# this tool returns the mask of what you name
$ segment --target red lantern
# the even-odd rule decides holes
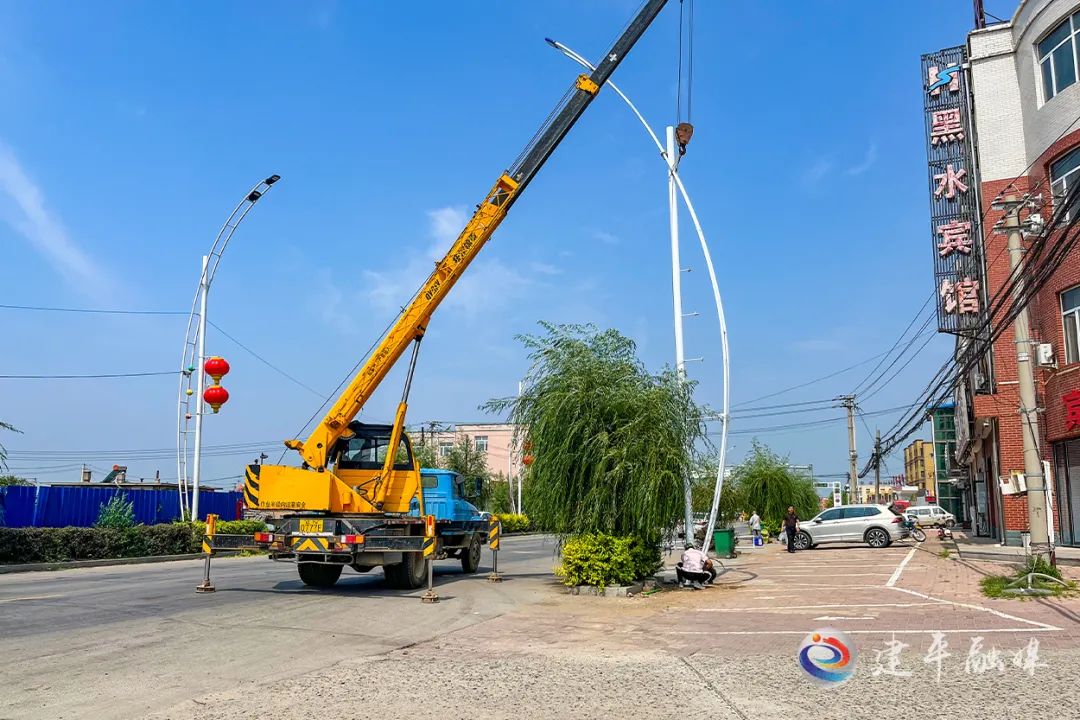
[[[204,364],[204,370],[213,379],[215,384],[219,383],[221,378],[230,371],[230,365],[223,357],[216,356],[208,358]]]
[[[533,455],[525,455],[522,459],[523,464],[526,466],[530,466],[534,461]]]
[[[227,402],[229,398],[229,393],[225,388],[219,385],[213,385],[205,390],[203,397],[206,402],[210,405],[214,413],[218,412],[221,406]]]

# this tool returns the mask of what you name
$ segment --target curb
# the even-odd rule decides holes
[[[193,554],[154,556],[92,560],[43,563],[30,563],[15,565],[0,565],[0,575],[26,572],[58,570],[126,565],[158,563],[197,559],[205,557],[204,553],[195,553]],[[215,557],[237,554],[231,551],[220,551],[215,553]]]
[[[961,559],[968,560],[987,561],[1018,565],[1024,565],[1026,561],[1025,556],[1016,554],[973,551],[966,551],[957,549],[957,554]],[[1057,557],[1057,565],[1076,566],[1080,566],[1080,559],[1074,558],[1067,558]]]
[[[611,586],[607,587],[602,591],[597,587],[585,585],[572,586],[567,589],[570,595],[590,596],[615,597],[632,597],[640,593],[644,588],[644,583],[637,583],[627,586]]]

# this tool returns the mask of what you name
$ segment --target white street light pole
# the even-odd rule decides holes
[[[207,271],[209,256],[203,256],[200,286],[200,305],[198,327],[198,347],[194,371],[197,375],[196,387],[194,444],[192,479],[193,493],[191,503],[191,517],[193,521],[197,521],[199,517],[199,492],[200,486],[202,431],[204,404],[203,395],[205,387],[205,374],[203,368],[205,361],[205,342],[207,322],[207,299],[209,284]]]
[[[679,243],[678,196],[675,178],[677,173],[679,156],[675,150],[675,138],[674,127],[668,125],[666,129],[669,219],[672,271],[672,284],[675,348],[677,375],[681,383],[686,380],[683,334],[683,313],[681,291],[681,276],[682,272]],[[688,469],[683,478],[684,506],[684,523],[685,543],[694,544],[692,493],[692,483]]]
[[[729,350],[726,320],[711,255],[699,220],[686,188],[677,172],[677,163],[674,159],[674,152],[665,148],[651,127],[633,103],[612,81],[605,82],[627,105],[640,122],[653,141],[668,167],[669,176],[678,188],[695,227],[710,279],[718,318],[721,339],[723,388],[722,411],[718,418],[721,423],[721,434],[716,483],[706,534],[702,550],[707,553],[716,520],[723,481],[726,460],[729,410]],[[550,45],[585,68],[595,70],[594,66],[585,58],[560,42],[548,39]],[[677,332],[681,339],[681,316],[676,319]]]

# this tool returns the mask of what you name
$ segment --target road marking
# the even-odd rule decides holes
[[[874,576],[887,575],[890,573],[884,572],[870,572],[866,573],[828,573],[828,577],[853,577]],[[816,573],[770,573],[770,576],[795,577],[821,577],[822,572]]]
[[[937,601],[933,602],[905,603],[874,603],[854,604],[844,603],[791,606],[738,607],[712,608],[695,608],[695,612],[727,612],[738,613],[762,610],[820,610],[832,608],[901,608],[939,605],[945,601]],[[775,599],[770,596],[762,599]]]
[[[816,621],[860,621],[873,620],[877,619],[877,616],[819,616],[812,619]]]
[[[54,594],[50,595],[45,595],[0,599],[0,603],[18,602],[27,601],[31,601],[60,598],[65,596],[59,594]]]
[[[1039,629],[1057,631],[1061,630],[1061,628],[1042,622],[1027,619],[1005,613],[989,607],[947,600],[940,600],[919,592],[897,587],[891,587],[892,590],[906,593],[926,599],[935,600],[959,607],[967,608],[990,613],[1001,618],[1029,624],[1035,626]]]
[[[893,573],[885,585],[890,588],[894,587],[899,580],[902,573],[908,563],[917,551],[917,547],[912,547],[907,555]]]
[[[1048,627],[1024,628],[988,628],[933,630],[921,629],[844,629],[843,633],[852,634],[910,635],[939,633],[946,634],[971,634],[1016,633],[1048,632],[1056,629]],[[669,630],[659,632],[659,634],[678,635],[708,635],[712,636],[723,635],[741,636],[758,635],[796,635],[803,636],[807,634],[807,630],[761,630],[727,631]]]

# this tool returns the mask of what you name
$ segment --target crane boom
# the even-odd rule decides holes
[[[305,440],[289,440],[284,444],[300,453],[307,466],[319,471],[325,470],[330,449],[360,411],[384,378],[413,342],[422,337],[433,314],[465,270],[494,233],[510,208],[588,107],[598,92],[665,5],[668,0],[648,0],[591,74],[579,76],[568,94],[537,133],[516,162],[495,183],[448,251],[357,374],[343,391],[320,423]]]

